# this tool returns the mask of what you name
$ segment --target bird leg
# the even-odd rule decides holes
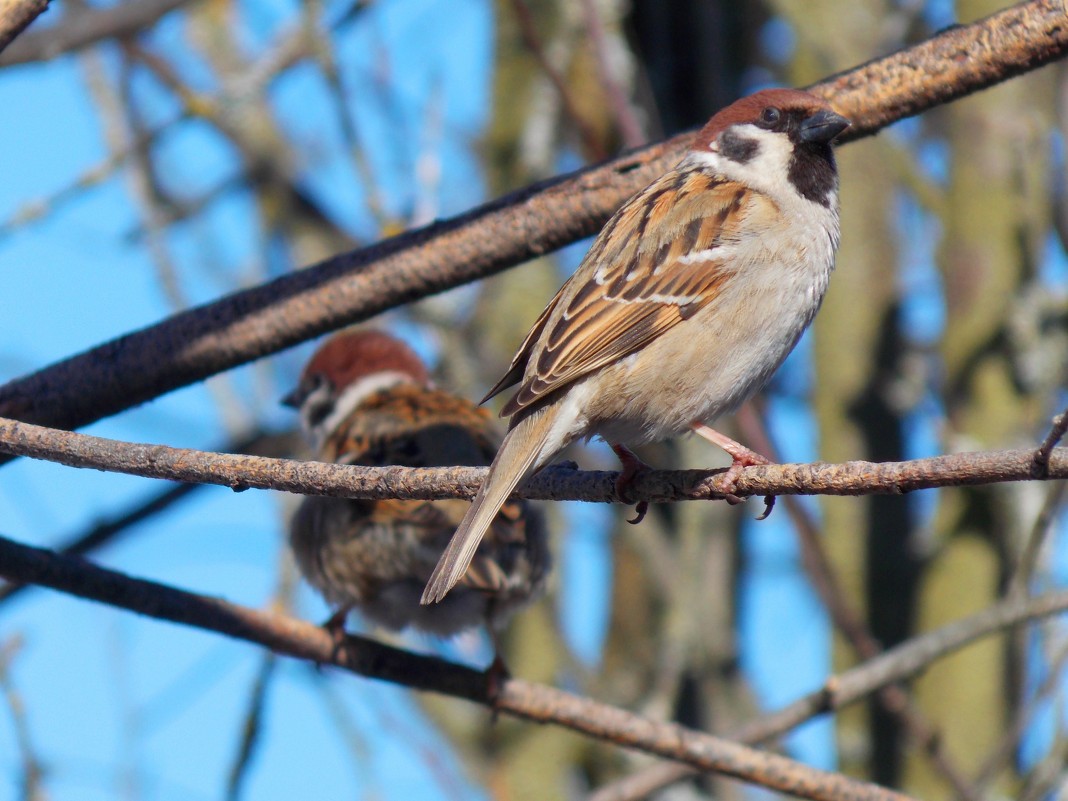
[[[494,652],[494,658],[483,674],[486,680],[487,699],[491,708],[491,722],[496,723],[500,711],[499,698],[504,682],[511,678],[511,674],[503,658],[503,652],[500,640],[500,633],[491,621],[487,620],[486,627]]]
[[[321,626],[330,634],[333,644],[332,655],[336,658],[345,642],[346,632],[344,626],[346,619],[353,606],[351,605],[343,605],[330,616]]]
[[[628,504],[630,488],[636,477],[641,472],[652,469],[627,447],[621,444],[609,444],[620,461],[622,469],[616,481],[616,491],[621,500]],[[632,524],[638,524],[643,520],[647,513],[649,505],[648,501],[638,501],[635,508],[636,516],[626,522]]]
[[[743,503],[743,499],[733,493],[738,477],[746,466],[766,465],[771,464],[769,459],[700,422],[693,422],[690,427],[696,434],[718,446],[732,457],[732,465],[727,470],[724,477],[724,484],[727,489],[724,496],[728,503],[733,504]],[[762,520],[767,518],[775,505],[775,495],[764,495],[765,510],[757,519]]]

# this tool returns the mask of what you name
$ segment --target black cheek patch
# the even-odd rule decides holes
[[[741,164],[749,162],[757,153],[760,146],[757,140],[744,137],[732,130],[726,130],[719,139],[719,151],[724,157]]]
[[[833,154],[830,145],[821,144],[817,145],[795,145],[795,150],[788,169],[788,179],[804,198],[829,207],[830,199],[829,195],[836,183],[836,169]]]

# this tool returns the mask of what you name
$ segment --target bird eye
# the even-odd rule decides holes
[[[766,107],[761,114],[760,123],[762,127],[771,128],[778,124],[780,122],[782,115],[781,111],[775,107]]]

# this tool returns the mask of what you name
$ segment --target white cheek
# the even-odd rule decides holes
[[[398,371],[383,371],[362,377],[346,387],[339,395],[331,412],[320,423],[310,428],[315,449],[320,449],[325,440],[349,415],[359,404],[372,395],[384,389],[412,380],[408,374]]]

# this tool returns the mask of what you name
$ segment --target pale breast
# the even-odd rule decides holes
[[[614,385],[618,391],[600,393],[590,410],[590,432],[611,441],[635,444],[663,440],[687,431],[696,420],[710,425],[716,418],[732,412],[766,383],[796,344],[818,309],[829,281],[837,232],[837,219],[828,214],[826,224],[813,227],[794,226],[790,236],[763,242],[746,268],[735,273],[716,300],[688,320],[676,325],[648,346],[605,370],[606,385]]]

